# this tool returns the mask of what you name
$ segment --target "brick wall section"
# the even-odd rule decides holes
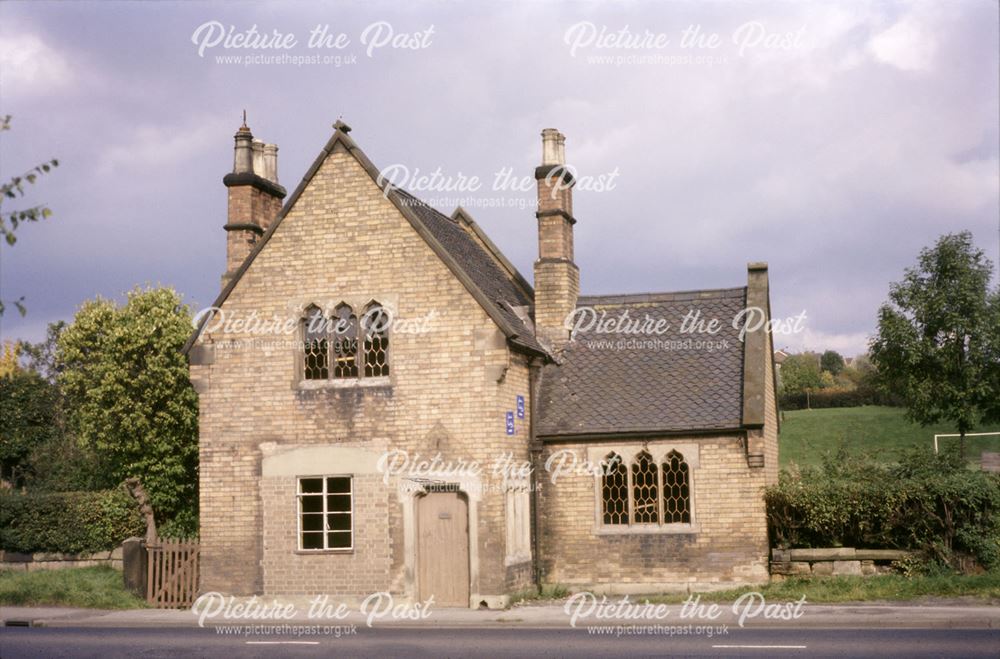
[[[579,270],[574,261],[573,221],[561,214],[546,214],[559,210],[572,217],[572,186],[562,184],[562,176],[553,174],[537,180],[539,257],[534,264],[535,322],[538,334],[551,345],[559,347],[568,339],[568,332],[564,327],[565,319],[576,307],[580,286]]]
[[[574,256],[574,250],[572,224],[561,215],[546,215],[538,218],[539,238],[539,257],[543,259],[551,259],[555,258],[573,260]]]
[[[296,534],[297,518],[296,482],[294,478],[269,477],[262,480],[260,491],[264,513],[263,536],[263,570],[264,592],[270,594],[305,595],[327,593],[362,598],[372,593],[389,590],[385,580],[391,569],[391,543],[386,541],[389,536],[390,500],[394,500],[378,475],[354,475],[354,551],[323,553],[298,551]]]
[[[564,342],[568,339],[569,332],[564,326],[566,317],[575,309],[579,293],[579,269],[573,262],[553,260],[535,262],[535,320],[538,334],[549,341]]]
[[[538,212],[560,209],[572,216],[573,212],[572,190],[573,184],[567,185],[561,183],[560,170],[537,180]]]
[[[642,584],[696,587],[727,583],[757,583],[767,580],[768,541],[764,505],[760,492],[764,482],[762,470],[748,470],[745,451],[735,437],[671,439],[699,443],[700,467],[693,472],[695,517],[699,532],[688,534],[661,534],[598,535],[594,531],[595,508],[600,492],[596,490],[593,475],[562,476],[553,484],[546,479],[544,493],[542,548],[544,579],[547,583],[612,590]],[[585,460],[587,447],[598,444],[560,444],[546,446],[544,458],[556,450],[571,449]]]
[[[514,408],[514,394],[527,396],[527,365],[507,351],[494,323],[342,146],[336,146],[223,306],[228,317],[287,317],[292,307],[348,300],[360,305],[371,299],[397,304],[399,319],[421,318],[432,309],[439,314],[428,335],[393,333],[390,346],[391,386],[304,391],[295,388],[296,347],[226,346],[221,341],[252,337],[209,332],[199,341],[216,344],[214,364],[191,367],[200,395],[202,589],[241,594],[260,592],[266,587],[297,589],[315,585],[343,594],[361,588],[398,589],[404,581],[402,511],[394,493],[378,482],[375,493],[359,490],[358,519],[386,518],[370,527],[360,548],[350,560],[333,554],[300,558],[290,552],[296,529],[290,524],[283,540],[280,525],[263,529],[262,500],[279,508],[295,505],[290,482],[259,485],[262,441],[280,445],[343,444],[376,449],[392,446],[429,458],[439,450],[445,460],[476,460],[487,466],[497,454],[513,448],[526,459],[527,423],[518,419],[518,435],[506,437],[503,411]],[[508,579],[504,565],[504,495],[488,487],[478,510],[479,583],[471,583],[472,593],[501,594]],[[505,366],[509,366],[501,385],[492,374]]]
[[[266,230],[277,215],[281,208],[281,200],[250,185],[228,187],[228,211],[227,224],[255,224]],[[258,240],[258,235],[255,231],[239,230],[228,230],[227,235],[227,274],[232,274],[239,268]]]

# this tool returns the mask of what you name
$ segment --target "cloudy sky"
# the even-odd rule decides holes
[[[774,316],[807,315],[806,332],[775,339],[793,349],[837,349],[849,355],[863,350],[889,286],[939,234],[968,229],[993,262],[998,260],[1000,216],[998,177],[998,11],[996,2],[731,2],[511,3],[441,2],[302,4],[5,2],[0,3],[0,113],[13,115],[13,128],[0,139],[0,172],[5,180],[44,159],[58,157],[63,165],[3,211],[45,202],[55,215],[41,224],[22,227],[15,247],[0,246],[3,300],[26,296],[27,317],[10,309],[0,322],[4,338],[39,339],[50,321],[70,319],[79,303],[97,295],[116,297],[137,284],[170,284],[196,309],[212,303],[225,263],[226,194],[220,179],[232,168],[232,137],[245,107],[254,136],[279,144],[279,176],[291,191],[324,144],[339,116],[353,126],[355,139],[381,169],[391,166],[414,187],[414,172],[439,174],[454,186],[476,177],[478,190],[419,191],[449,214],[457,197],[529,278],[536,249],[532,192],[493,183],[507,171],[517,183],[540,162],[540,129],[554,126],[566,134],[568,160],[591,185],[575,194],[577,260],[585,293],[664,291],[743,285],[746,261],[769,261]],[[236,35],[255,32],[282,38],[240,46]],[[327,36],[334,47],[310,47],[310,36]]]

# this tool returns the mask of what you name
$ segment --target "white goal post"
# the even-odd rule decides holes
[[[939,453],[939,438],[960,437],[962,436],[957,433],[952,434],[934,434],[934,449],[935,453]],[[981,433],[966,433],[965,437],[1000,436],[1000,432],[983,432]]]

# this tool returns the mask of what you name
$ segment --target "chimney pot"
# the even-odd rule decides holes
[[[272,182],[278,184],[277,158],[278,146],[275,144],[264,144],[263,151],[263,156],[264,170],[263,177]]]
[[[547,128],[542,131],[543,145],[543,150],[542,165],[565,165],[565,137],[557,129]]]
[[[235,135],[234,171],[223,178],[223,184],[227,187],[228,205],[227,221],[224,227],[227,234],[227,268],[222,280],[223,286],[228,283],[279,213],[286,191],[277,183],[277,145],[265,143],[255,138],[244,122]]]
[[[252,139],[252,170],[255,174],[266,178],[265,174],[264,157],[264,142],[258,139]]]
[[[235,140],[233,173],[238,174],[253,173],[253,162],[252,147],[253,137],[249,128],[243,124],[234,136]]]

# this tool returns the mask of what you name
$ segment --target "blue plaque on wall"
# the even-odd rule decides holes
[[[515,431],[514,412],[512,411],[506,411],[506,435],[514,435]]]
[[[523,396],[519,395],[516,398],[516,406],[517,418],[522,419],[525,417],[525,400]]]

